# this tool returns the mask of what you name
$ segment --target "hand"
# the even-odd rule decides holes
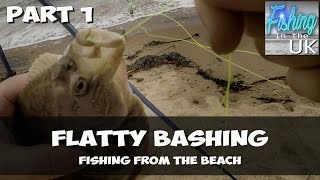
[[[260,54],[270,61],[289,67],[288,78],[288,82],[292,89],[298,94],[320,102],[320,65],[319,56],[264,56],[264,35],[265,17],[264,13],[265,5],[265,0],[243,0],[239,1],[229,0],[195,0],[197,10],[204,24],[210,35],[210,42],[213,50],[220,54],[228,53],[236,49],[240,42],[243,33],[245,32],[250,36],[254,38],[254,42]]]
[[[44,144],[26,147],[17,145],[10,130],[10,120],[13,116],[16,101],[19,94],[27,83],[27,74],[15,76],[6,80],[0,84],[0,179],[6,179],[10,178],[15,179],[48,179],[58,177],[57,175],[51,176],[48,175],[44,176],[35,176],[32,174],[36,174],[42,171],[49,174],[50,170],[70,173],[79,170],[83,167],[77,165],[78,157],[87,154],[87,152],[81,149],[67,148],[66,147],[54,148],[50,145]],[[17,176],[20,171],[26,172],[27,176]],[[6,175],[16,175],[14,176],[4,176]]]

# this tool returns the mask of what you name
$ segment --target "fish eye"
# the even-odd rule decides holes
[[[82,81],[78,83],[78,88],[77,86],[78,90],[82,90],[83,89],[85,85],[84,86],[84,81],[83,83]]]
[[[86,94],[88,89],[88,83],[86,79],[82,77],[79,77],[78,79],[73,86],[73,90],[72,90],[74,95],[78,96],[82,96]]]
[[[76,65],[74,61],[75,60],[69,59],[67,62],[65,67],[68,72],[75,71],[76,69]]]
[[[67,69],[68,71],[72,69],[73,63],[71,62],[70,61],[67,65]]]

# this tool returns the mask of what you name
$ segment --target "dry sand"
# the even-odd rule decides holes
[[[227,79],[227,64],[206,51],[195,46],[184,42],[179,42],[159,44],[151,47],[144,47],[144,45],[154,41],[167,41],[169,40],[147,36],[142,29],[138,29],[127,37],[127,43],[126,58],[130,57],[131,60],[125,60],[128,65],[132,64],[141,58],[150,55],[158,56],[164,54],[168,54],[175,52],[200,66],[198,67],[178,67],[173,64],[168,64],[142,71],[135,71],[131,73],[129,80],[152,102],[165,114],[169,116],[222,116],[226,115],[226,110],[223,102],[225,90],[224,84]],[[260,82],[261,79],[239,68],[233,67],[233,81],[238,82],[238,86],[233,86],[233,91],[230,95],[230,110],[229,115],[234,116],[319,116],[320,112],[320,104],[298,96],[292,90],[277,86],[268,82]],[[6,53],[11,65],[19,73],[27,71],[31,61],[39,55],[45,52],[57,53],[61,54],[64,50],[72,38],[69,36],[63,39],[45,42],[21,48],[6,50]],[[238,53],[233,53],[233,61],[239,65],[266,77],[271,78],[280,79],[275,81],[282,84],[286,83],[285,77],[287,69],[283,67],[269,62],[265,60],[260,56]],[[168,13],[170,16],[175,18],[185,26],[191,34],[200,34],[195,39],[201,43],[207,44],[208,37],[204,29],[193,8],[184,8]],[[154,17],[144,26],[152,34],[184,39],[189,37],[175,23],[170,20],[163,17]],[[252,40],[245,35],[238,49],[257,52],[252,43]],[[309,176],[281,177],[255,177],[240,176],[240,179],[307,179]],[[178,176],[182,179],[229,179],[225,176]],[[111,29],[128,29],[134,26],[138,22],[131,22]],[[176,180],[177,176],[150,176],[146,179],[163,179],[164,177]],[[197,73],[199,69],[206,72],[213,79],[206,79]],[[153,112],[148,111],[148,115],[154,116]],[[136,58],[132,58],[133,54],[137,54]],[[4,72],[1,68],[0,74]],[[242,86],[246,88],[241,89]]]

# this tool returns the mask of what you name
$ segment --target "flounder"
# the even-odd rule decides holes
[[[94,29],[87,29],[79,31],[75,39],[62,56],[46,53],[37,58],[32,65],[29,71],[29,81],[19,98],[19,103],[25,116],[124,116],[145,116],[143,106],[139,98],[133,94],[128,85],[126,70],[123,58],[123,54],[125,46],[125,40],[123,36],[106,30]]]
[[[145,117],[144,107],[139,98],[133,94],[128,84],[126,69],[123,57],[125,46],[125,40],[123,36],[106,30],[94,29],[86,29],[78,32],[77,36],[73,41],[66,49],[63,55],[58,55],[46,53],[40,56],[33,63],[29,71],[29,80],[18,100],[20,112],[23,117],[106,117],[124,117],[119,121],[105,122],[103,125],[111,129],[148,129],[148,124],[146,119],[138,121],[131,121],[130,117]],[[89,152],[100,153],[103,155],[111,155],[120,150],[108,149],[102,149],[89,148]],[[47,122],[37,121],[36,123],[38,128],[43,134],[48,132],[51,127]],[[147,142],[137,149],[123,149],[127,155],[133,155],[138,151],[142,153],[146,151]],[[49,137],[41,139],[41,143],[49,143],[50,139]],[[76,122],[73,126],[80,126]],[[127,169],[122,170],[127,171]]]

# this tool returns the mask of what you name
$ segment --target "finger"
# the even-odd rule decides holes
[[[201,0],[207,3],[209,5],[213,7],[216,7],[234,11],[237,11],[262,12],[264,11],[265,0],[243,0],[239,1],[229,0]]]
[[[12,116],[14,111],[14,105],[16,101],[19,94],[25,86],[27,82],[27,73],[19,75],[15,76],[14,76],[0,83],[0,117],[5,117]]]
[[[26,72],[25,74],[17,75],[10,78],[4,81],[0,84],[0,90],[1,94],[5,99],[13,104],[14,104],[16,100],[18,95],[26,85],[27,81],[28,74]]]
[[[237,47],[240,42],[243,32],[244,25],[242,13],[238,13],[230,11],[227,11],[223,9],[212,7],[205,4],[203,0],[196,0],[196,7],[204,25],[208,31],[210,38],[210,42],[212,47],[214,51],[221,54],[228,53],[232,51]]]
[[[0,165],[0,174],[17,175],[51,175],[55,176],[59,175],[63,175],[78,171],[85,166],[78,166],[78,160],[79,156],[85,156],[89,154],[86,151],[82,149],[67,147],[52,147],[49,145],[39,145],[30,147],[26,147],[13,145],[1,145],[0,154],[1,154]]]
[[[246,34],[247,34],[252,37],[257,38],[263,38],[265,37],[265,33],[264,30],[265,26],[264,21],[265,23],[265,17],[263,13],[244,13],[244,18],[245,30]]]
[[[272,62],[286,66],[294,68],[312,68],[320,65],[319,57],[317,56],[267,56],[267,59]]]
[[[293,68],[303,69],[306,68],[313,68],[319,66],[320,66],[319,56],[267,56],[265,54],[265,42],[264,37],[258,37],[256,38],[255,39],[255,44],[257,48],[257,49],[262,56],[268,60],[275,63]]]
[[[265,0],[243,0],[239,1],[231,0],[201,0],[207,3],[209,5],[213,7],[221,8],[234,11],[253,12],[264,12],[265,8]],[[294,1],[302,1],[300,0],[291,0]],[[310,0],[313,1],[319,1],[317,0]]]
[[[320,67],[316,67],[318,68],[308,69],[300,69],[290,68],[289,72],[288,73],[288,82],[292,89],[298,94],[316,101],[320,102]]]

